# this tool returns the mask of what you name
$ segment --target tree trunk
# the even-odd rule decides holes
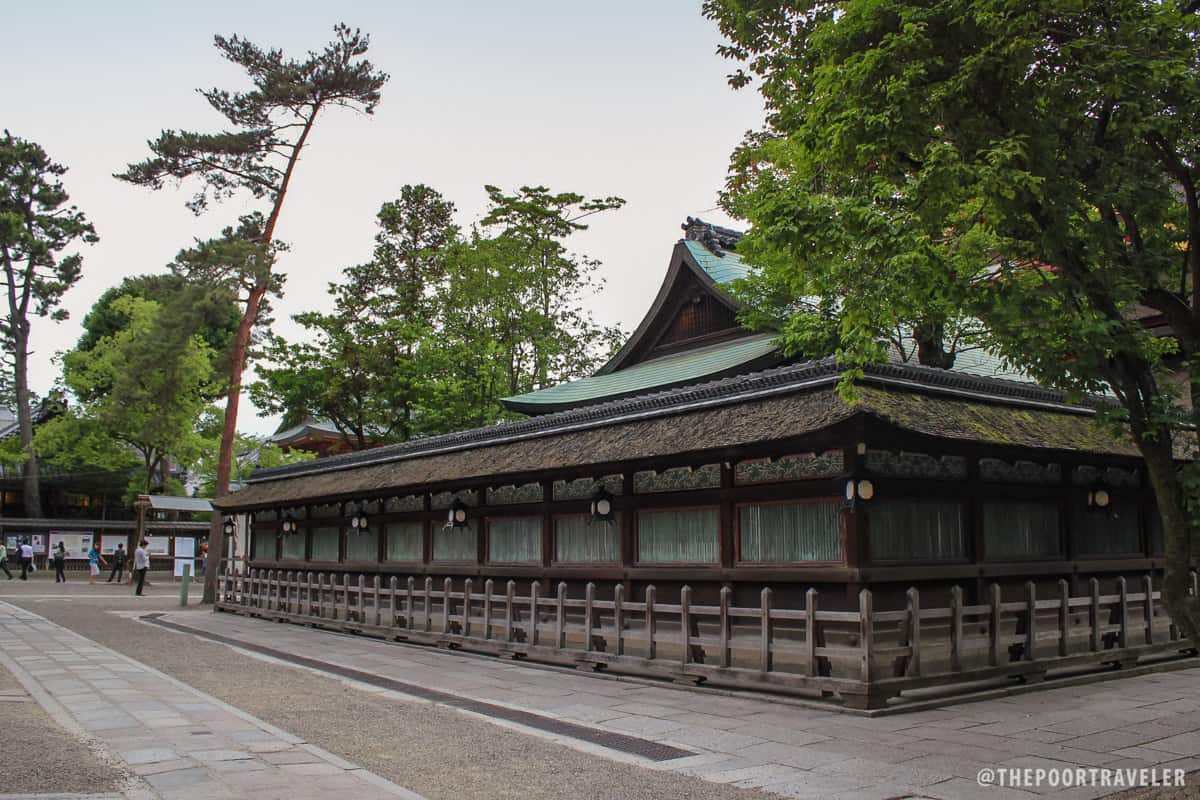
[[[1182,490],[1175,467],[1170,432],[1165,426],[1160,426],[1156,438],[1139,437],[1138,447],[1143,456],[1162,520],[1164,535],[1165,574],[1161,589],[1163,602],[1171,618],[1194,646],[1200,646],[1200,598],[1190,596],[1190,528],[1184,511]]]
[[[36,453],[33,448],[33,413],[28,385],[28,323],[25,319],[14,320],[14,376],[20,445],[26,456],[26,460],[23,466],[23,494],[24,516],[38,519],[43,516],[40,493],[40,470]]]
[[[232,463],[241,386],[250,338],[267,285],[263,283],[254,288],[247,300],[247,306],[239,325],[231,358],[231,377],[223,426],[214,494],[217,497],[227,494],[232,472]],[[209,604],[216,602],[217,580],[224,556],[224,539],[222,515],[214,512],[210,523],[209,546],[209,567],[206,571],[202,603]]]
[[[951,369],[955,362],[955,353],[946,351],[944,339],[945,333],[944,324],[934,321],[924,321],[914,326],[913,335],[917,345],[917,356],[918,364],[942,369]]]

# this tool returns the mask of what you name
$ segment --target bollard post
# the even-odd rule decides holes
[[[191,575],[191,564],[185,563],[182,568],[182,579],[180,593],[180,607],[186,607],[188,602],[188,597]]]

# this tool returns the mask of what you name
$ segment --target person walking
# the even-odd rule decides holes
[[[197,577],[203,577],[206,575],[208,551],[208,544],[206,539],[199,544],[199,557]]]
[[[149,564],[148,554],[146,549],[148,544],[147,540],[142,540],[134,552],[133,569],[133,573],[136,577],[136,589],[135,594],[141,596],[143,592],[143,588]]]
[[[64,569],[65,565],[66,552],[64,543],[60,541],[56,547],[51,550],[51,558],[55,571],[55,583],[65,583],[66,581]]]
[[[13,576],[10,571],[7,565],[7,558],[8,550],[6,544],[0,539],[0,567],[7,576],[8,580],[12,580]]]
[[[22,571],[21,576],[21,580],[27,580],[28,573],[32,570],[33,562],[33,548],[26,539],[19,547],[19,553]]]
[[[102,565],[108,564],[102,557],[97,547],[94,543],[89,550],[87,556],[89,563],[89,584],[95,586],[96,578],[100,573],[100,569]]]
[[[122,581],[124,567],[126,562],[127,556],[123,543],[119,543],[116,550],[113,555],[112,560],[113,566],[109,577],[106,582],[113,582],[114,578],[118,584]]]

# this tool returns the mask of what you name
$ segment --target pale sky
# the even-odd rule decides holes
[[[370,259],[377,209],[406,183],[428,183],[456,203],[464,227],[483,216],[485,182],[512,189],[526,183],[593,196],[622,195],[625,208],[593,218],[593,226],[570,241],[573,250],[600,259],[608,289],[588,302],[599,321],[633,328],[651,303],[686,215],[738,227],[715,208],[732,147],[761,120],[761,103],[752,88],[734,93],[724,81],[733,66],[714,54],[720,38],[715,25],[701,17],[699,0],[460,2],[346,2],[339,3],[209,0],[203,3],[43,0],[5,9],[5,45],[0,51],[1,127],[41,145],[69,170],[64,181],[73,201],[93,220],[102,242],[85,250],[84,277],[65,297],[71,320],[58,324],[38,320],[33,331],[32,389],[45,393],[59,374],[52,357],[77,341],[80,321],[100,294],[127,275],[161,272],[180,248],[217,232],[253,206],[244,201],[225,202],[197,218],[183,206],[190,189],[154,192],[118,182],[110,176],[148,153],[145,142],[163,128],[214,130],[224,122],[194,90],[199,87],[243,88],[242,75],[212,48],[212,34],[238,34],[296,55],[325,44],[338,20],[371,33],[371,60],[391,76],[374,117],[336,110],[319,120],[294,181],[277,234],[292,247],[278,265],[288,276],[285,297],[276,304],[277,330],[293,339],[299,333],[289,315],[329,305],[325,287],[345,266]],[[244,401],[238,428],[259,433],[274,431],[278,419],[260,416]]]

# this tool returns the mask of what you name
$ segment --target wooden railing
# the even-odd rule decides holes
[[[1054,597],[1038,597],[1033,583],[1026,583],[1022,599],[1002,601],[1000,585],[991,585],[987,603],[966,605],[961,588],[951,589],[949,607],[923,608],[918,589],[909,589],[904,609],[876,611],[872,591],[863,589],[855,611],[822,610],[817,590],[808,590],[803,608],[777,608],[770,588],[763,589],[756,607],[734,606],[730,587],[722,588],[717,605],[694,604],[691,589],[684,585],[674,603],[666,603],[650,585],[640,600],[625,597],[622,584],[614,585],[609,599],[598,600],[596,584],[587,584],[582,597],[569,595],[565,582],[546,590],[536,581],[522,594],[512,580],[498,588],[490,578],[478,587],[470,578],[461,582],[405,579],[335,573],[245,569],[240,567],[223,570],[219,609],[403,640],[599,670],[791,693],[838,697],[852,708],[878,708],[904,692],[1007,678],[1034,683],[1064,670],[1090,666],[1128,668],[1144,658],[1197,653],[1168,618],[1148,575],[1132,591],[1124,578],[1116,580],[1116,594],[1101,594],[1099,581],[1091,579],[1087,595],[1071,597],[1064,579]],[[1197,575],[1192,573],[1192,593],[1197,591]]]

